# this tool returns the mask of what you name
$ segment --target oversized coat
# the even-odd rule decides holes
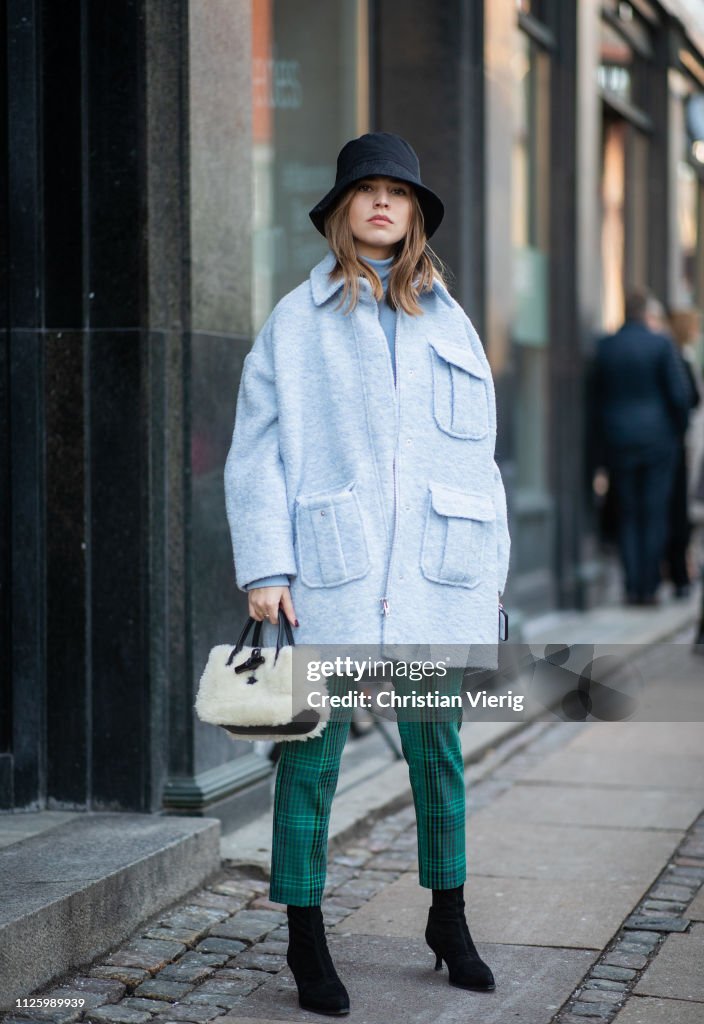
[[[504,487],[495,460],[496,404],[490,369],[478,335],[463,310],[438,280],[422,299],[423,315],[411,316],[399,309],[396,320],[395,375],[371,286],[361,278],[359,304],[349,315],[336,308],[343,282],[328,278],[336,259],[330,251],[304,282],[278,302],[244,361],[231,446],[225,468],[225,492],[238,587],[278,573],[291,577],[291,596],[300,625],[295,631],[296,644],[376,645],[376,654],[393,655],[397,645],[447,651],[449,664],[496,665],[499,593],[504,589],[509,563],[509,538]]]

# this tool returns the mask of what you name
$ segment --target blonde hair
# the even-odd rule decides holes
[[[421,293],[431,291],[435,278],[445,285],[445,267],[427,243],[422,210],[415,191],[410,185],[412,208],[408,232],[396,245],[388,283],[386,300],[393,309],[402,309],[410,315],[423,315],[418,299]],[[348,214],[358,183],[356,181],[343,196],[325,220],[325,234],[331,249],[336,258],[336,263],[329,276],[332,281],[343,277],[344,284],[342,296],[337,309],[348,303],[346,314],[354,310],[359,300],[359,277],[368,279],[377,302],[383,298],[383,288],[378,274],[356,251]]]

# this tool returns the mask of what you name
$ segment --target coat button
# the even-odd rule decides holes
[[[406,443],[407,446],[410,446],[412,442],[410,438],[407,438],[405,443]]]
[[[321,510],[320,514],[322,515],[320,516],[325,516],[326,514],[325,510]]]

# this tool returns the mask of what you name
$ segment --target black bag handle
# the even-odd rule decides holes
[[[277,658],[280,649],[284,644],[284,639],[287,639],[290,646],[294,646],[294,639],[290,623],[283,610],[280,607],[279,612],[276,653]]]
[[[231,664],[234,658],[243,647],[247,636],[253,625],[252,645],[254,649],[259,649],[261,645],[261,634],[264,620],[258,620],[248,617],[236,644],[226,663],[227,667]],[[285,645],[283,640],[287,639],[290,645],[294,647],[294,639],[290,623],[282,608],[279,608],[275,661],[277,660],[280,648]]]
[[[252,638],[252,646],[259,648],[262,629],[263,625],[263,621],[258,621],[250,617],[248,617],[231,656],[232,657],[240,651],[244,645],[247,636],[253,624],[254,630]]]

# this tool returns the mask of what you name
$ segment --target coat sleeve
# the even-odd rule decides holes
[[[497,544],[496,560],[497,572],[497,589],[501,595],[504,591],[508,575],[511,545],[508,521],[506,494],[501,473],[497,463],[493,458],[496,437],[497,423],[495,390],[490,366],[480,339],[470,320],[462,310],[466,329],[473,352],[485,368],[487,376],[487,391],[489,402],[489,416],[492,451],[493,481],[493,494],[496,517],[495,521]]]
[[[272,586],[288,586],[290,582],[288,576],[282,575],[272,575],[274,576],[265,577],[260,579],[256,579],[246,584],[245,589],[248,591],[256,588],[260,588]]]
[[[254,581],[273,576],[296,576],[296,568],[292,525],[288,507],[284,470],[279,447],[279,425],[270,330],[266,324],[244,362],[238,397],[232,443],[226,460],[224,476],[227,517],[231,533],[237,585],[243,591]]]

